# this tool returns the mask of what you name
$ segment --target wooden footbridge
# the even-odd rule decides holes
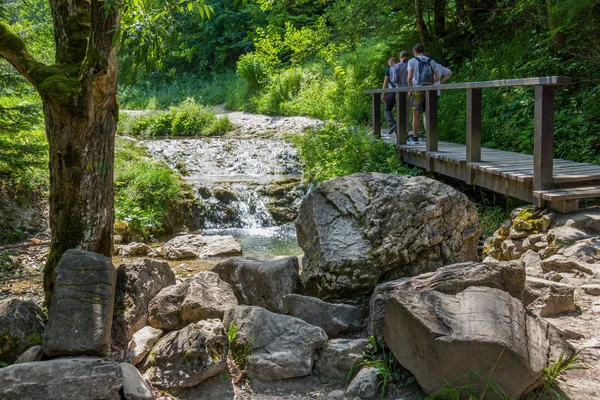
[[[548,77],[450,84],[418,88],[426,91],[426,142],[418,145],[407,145],[409,120],[408,109],[409,99],[407,95],[412,88],[380,89],[368,90],[363,93],[372,94],[374,135],[381,138],[381,93],[396,93],[396,118],[398,126],[395,141],[399,154],[406,163],[437,173],[459,179],[469,184],[475,185],[530,202],[539,207],[549,207],[562,212],[569,212],[578,208],[578,199],[600,197],[600,165],[575,162],[553,158],[554,120],[554,88],[572,83],[570,77]],[[481,89],[498,87],[535,86],[534,123],[534,148],[533,155],[481,148]],[[437,91],[467,89],[466,129],[466,145],[438,141]]]

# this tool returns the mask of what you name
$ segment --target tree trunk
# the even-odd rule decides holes
[[[434,29],[435,37],[439,39],[444,37],[445,31],[445,15],[447,0],[435,0],[434,5]]]
[[[457,18],[460,24],[462,24],[466,23],[466,7],[465,0],[455,0],[455,2]]]
[[[50,303],[54,290],[54,274],[55,268],[65,250],[76,248],[98,253],[108,256],[112,256],[112,229],[114,221],[113,201],[114,197],[113,178],[114,147],[116,127],[116,97],[112,96],[109,100],[91,107],[88,113],[73,115],[68,108],[49,101],[44,101],[44,112],[50,152],[50,225],[52,233],[50,253],[44,271],[44,288],[46,303]]]
[[[423,18],[423,9],[422,0],[415,0],[415,10],[417,30],[418,31],[421,43],[428,42],[430,37],[427,27]]]

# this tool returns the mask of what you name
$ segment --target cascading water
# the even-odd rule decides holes
[[[249,137],[245,138],[212,138],[151,140],[144,143],[153,157],[164,161],[181,175],[194,188],[199,212],[196,218],[196,223],[204,234],[234,234],[242,244],[246,243],[245,252],[249,254],[248,246],[269,251],[272,239],[280,243],[275,245],[289,249],[282,252],[296,252],[295,231],[291,225],[305,189],[301,181],[302,172],[297,153],[291,144],[282,139]]]

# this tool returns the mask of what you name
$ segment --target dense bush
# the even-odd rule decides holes
[[[172,230],[172,223],[168,217],[177,213],[182,201],[182,188],[178,177],[166,164],[153,161],[145,153],[144,147],[134,142],[118,138],[117,143],[117,149],[115,163],[115,219],[127,222],[129,233],[146,239]]]
[[[160,136],[212,136],[221,135],[233,129],[233,127],[227,116],[223,116],[217,117],[215,113],[196,103],[194,98],[187,99],[177,106],[170,107],[168,111],[161,111],[138,114],[130,114],[124,113],[119,124],[119,132],[128,135],[145,137]]]
[[[393,146],[376,139],[363,129],[336,123],[328,123],[325,127],[309,130],[302,135],[294,136],[293,139],[298,148],[305,167],[304,171],[305,177],[314,182],[320,182],[338,176],[343,176],[363,171],[410,175],[417,175],[419,170],[408,167],[400,161]]]

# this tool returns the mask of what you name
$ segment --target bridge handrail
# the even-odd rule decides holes
[[[422,86],[418,87],[419,91],[441,90],[464,89],[493,88],[505,87],[528,86],[566,86],[572,83],[571,77],[559,76],[549,76],[545,77],[537,77],[516,79],[496,80],[490,81],[470,82]],[[363,93],[368,94],[406,92],[416,90],[416,87],[401,87],[403,88],[374,89],[364,90]]]

